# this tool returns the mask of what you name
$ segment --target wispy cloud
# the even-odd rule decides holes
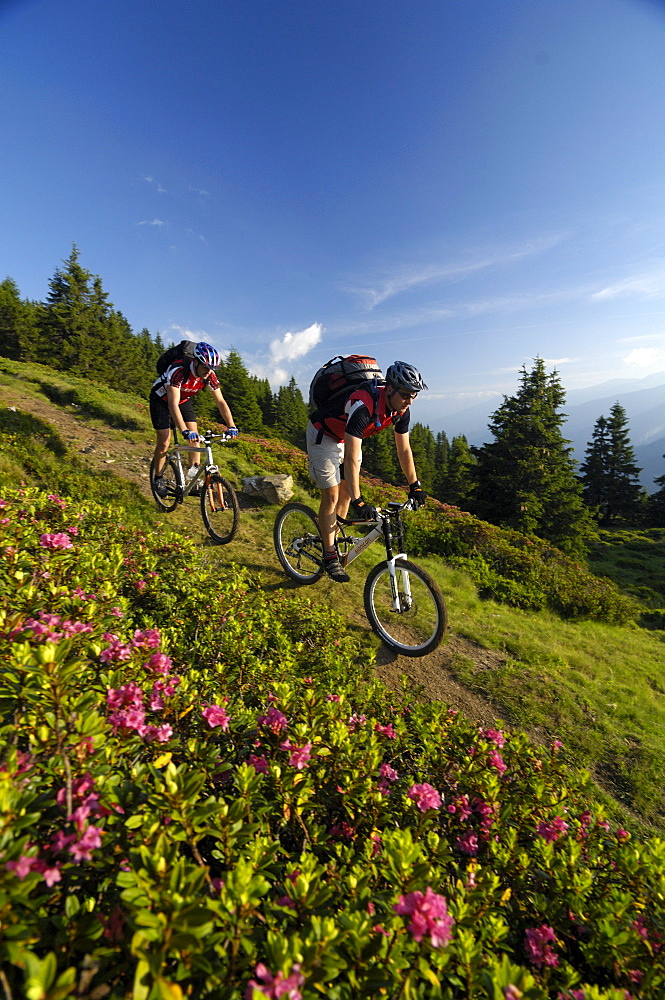
[[[601,301],[623,297],[637,297],[645,299],[662,298],[665,294],[665,260],[661,259],[656,263],[643,271],[629,276],[621,280],[609,285],[591,295],[593,301]]]
[[[407,266],[382,277],[378,277],[373,281],[367,280],[351,285],[350,290],[364,298],[367,309],[371,310],[385,301],[405,292],[438,282],[454,283],[480,271],[490,270],[543,252],[560,243],[565,238],[564,234],[559,233],[533,240],[521,247],[495,250],[472,254],[462,260],[416,266]]]
[[[144,176],[144,180],[149,184],[155,187],[157,193],[162,194],[167,193],[166,189],[152,176]]]
[[[141,226],[147,225],[161,227],[167,225],[164,221],[158,218],[150,220],[144,220],[135,224]]]

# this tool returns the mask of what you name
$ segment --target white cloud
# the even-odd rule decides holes
[[[317,322],[305,329],[296,333],[287,332],[281,340],[275,338],[270,344],[271,362],[275,365],[283,361],[293,361],[304,356],[320,343],[322,338],[323,328],[322,324]]]
[[[566,364],[570,364],[580,360],[574,358],[566,357],[564,358],[552,359],[544,358],[543,361],[548,368],[553,366],[556,367]]]
[[[156,218],[152,220],[144,220],[135,224],[141,226],[146,225],[162,227],[166,224],[163,220]]]
[[[654,348],[636,348],[630,352],[630,354],[623,359],[625,363],[631,366],[643,368],[650,368],[656,366],[661,366],[665,361],[665,351]]]

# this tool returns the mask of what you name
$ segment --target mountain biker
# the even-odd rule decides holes
[[[417,477],[409,439],[410,405],[420,391],[427,388],[419,371],[408,363],[396,361],[387,369],[385,382],[374,391],[371,386],[356,388],[351,392],[338,416],[321,420],[314,414],[307,427],[306,437],[310,476],[321,491],[319,526],[324,546],[324,568],[334,582],[348,582],[350,578],[341,565],[335,543],[337,517],[346,517],[350,503],[354,520],[376,520],[376,509],[363,500],[360,489],[360,469],[362,454],[362,440],[389,426],[393,426],[398,461],[409,486],[409,496],[420,505],[425,502],[426,496]]]
[[[160,496],[166,495],[166,485],[162,475],[165,458],[169,448],[171,428],[178,429],[189,443],[196,444],[199,439],[196,418],[191,400],[197,393],[207,387],[213,394],[222,421],[231,437],[238,434],[231,411],[222,394],[217,376],[214,370],[220,364],[219,353],[209,343],[199,342],[194,348],[194,357],[191,362],[185,359],[176,361],[153,384],[149,399],[151,420],[156,433],[156,443],[153,459],[155,492]],[[191,451],[187,477],[192,480],[198,471],[199,466],[197,453]]]

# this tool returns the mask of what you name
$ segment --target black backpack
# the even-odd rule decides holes
[[[326,363],[315,374],[310,385],[309,396],[309,407],[312,414],[331,417],[340,415],[346,401],[353,391],[363,386],[372,389],[375,396],[379,382],[383,383],[383,375],[377,362],[373,357],[358,355],[337,356]]]
[[[174,345],[167,349],[158,359],[156,363],[156,370],[159,375],[163,375],[171,365],[179,361],[190,361],[194,359],[194,350],[197,342],[193,342],[188,340],[183,340],[178,345]]]

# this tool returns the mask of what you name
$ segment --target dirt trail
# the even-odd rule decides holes
[[[383,646],[379,651],[375,673],[388,687],[399,693],[402,689],[400,677],[405,676],[412,682],[418,698],[443,701],[461,712],[473,723],[487,727],[503,717],[501,709],[468,690],[455,679],[451,666],[456,657],[463,657],[486,669],[498,669],[506,658],[450,631],[439,649],[425,657],[415,658],[400,656]],[[31,414],[55,427],[62,438],[80,459],[98,471],[109,471],[137,484],[147,499],[151,497],[149,482],[150,455],[144,444],[133,442],[125,437],[120,440],[110,436],[107,428],[92,426],[77,416],[77,406],[62,407],[34,395],[12,387],[0,386],[0,403]]]

